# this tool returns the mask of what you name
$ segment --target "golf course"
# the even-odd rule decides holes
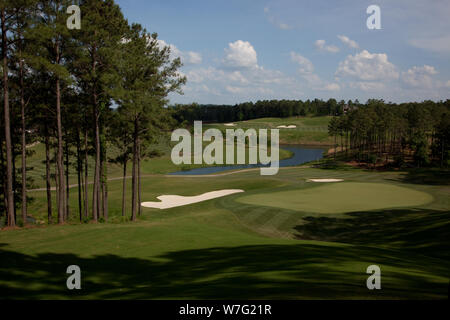
[[[379,301],[402,301],[394,304],[414,313],[417,305],[430,317],[435,305],[448,300],[450,289],[450,57],[448,5],[445,1],[383,1],[374,5],[359,1],[284,1],[0,0],[1,99],[0,104],[0,302],[5,301],[1,319],[11,320],[3,313],[27,311],[48,316],[48,311],[57,310],[45,300],[77,300],[77,305],[96,300],[144,300],[142,315],[159,319],[245,319],[290,319],[304,316],[310,303],[313,316],[324,316],[322,311],[361,316],[382,314]],[[99,314],[125,312],[127,317],[138,308],[113,303],[113,307],[94,307]],[[57,313],[59,317],[66,313],[92,314],[77,306]],[[31,308],[15,306],[15,300],[36,300]],[[378,300],[362,305],[362,313],[354,305],[356,300]],[[331,301],[331,308],[316,305],[316,300]]]
[[[449,200],[448,172],[430,171],[370,171],[342,164],[335,166],[301,166],[282,168],[276,176],[261,176],[258,169],[227,172],[204,176],[179,176],[151,173],[142,176],[142,202],[155,201],[162,195],[197,196],[208,192],[231,189],[244,191],[196,203],[164,209],[142,207],[142,214],[135,223],[121,216],[122,180],[111,178],[108,184],[109,223],[78,223],[75,210],[66,225],[46,225],[45,190],[35,190],[28,211],[37,223],[27,228],[0,232],[0,298],[19,299],[326,299],[444,299],[448,296],[449,248]],[[67,290],[65,283],[67,278],[66,270],[69,265],[79,265],[82,277],[82,290]],[[381,290],[368,290],[366,268],[375,264],[381,268]],[[76,208],[77,198],[74,186],[70,196],[70,206]],[[336,182],[313,182],[321,179],[336,179]],[[152,158],[144,167],[152,167]]]

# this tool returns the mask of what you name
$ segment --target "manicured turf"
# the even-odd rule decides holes
[[[247,204],[276,207],[306,212],[329,213],[338,213],[373,210],[386,208],[416,206],[425,204],[432,201],[433,197],[427,193],[393,185],[377,183],[359,183],[346,182],[342,183],[330,183],[312,187],[279,192],[265,193],[240,197],[237,201]]]
[[[119,178],[108,183],[109,223],[79,224],[77,188],[70,188],[70,216],[68,224],[63,226],[46,225],[46,192],[40,191],[30,192],[29,213],[39,224],[31,229],[0,231],[0,298],[35,299],[99,298],[104,299],[179,299],[445,299],[448,295],[448,276],[450,268],[450,225],[448,171],[374,172],[339,166],[324,169],[302,168],[281,168],[276,176],[260,176],[257,170],[213,177],[164,176],[159,174],[184,169],[171,163],[167,144],[160,143],[163,156],[142,162],[142,201],[156,201],[156,197],[163,194],[196,195],[213,190],[230,189],[244,189],[244,193],[165,210],[142,208],[142,215],[136,223],[129,222],[131,180],[127,180],[127,210],[125,218],[121,216],[122,176],[120,165],[108,165],[108,178]],[[283,119],[269,118],[238,122],[236,128],[275,128],[279,125],[297,125],[296,129],[280,130],[282,142],[327,144],[333,139],[326,134],[329,117],[304,117]],[[28,158],[29,173],[38,187],[44,186],[43,144],[30,148],[37,152]],[[369,291],[366,287],[366,268],[373,264],[380,265],[382,273],[382,291]],[[68,291],[66,287],[67,267],[74,264],[80,266],[82,273],[82,291]],[[322,184],[307,182],[309,178],[326,178],[345,179],[342,183]],[[76,176],[71,172],[70,183],[76,183]],[[222,123],[207,126],[225,128]],[[53,208],[57,208],[53,191]],[[110,157],[115,150],[109,147]]]
[[[326,116],[321,116],[319,117],[300,117],[278,118],[263,118],[244,121],[236,122],[234,127],[228,127],[221,123],[213,124],[208,124],[203,127],[208,128],[213,127],[222,130],[233,128],[234,129],[241,128],[245,130],[250,128],[259,129],[277,129],[278,126],[285,125],[295,125],[297,128],[289,129],[280,129],[280,143],[289,144],[300,144],[323,145],[330,145],[334,144],[334,138],[328,135],[328,123],[332,117]]]
[[[76,225],[76,192],[71,192],[71,217],[73,225],[40,227],[28,230],[0,231],[0,298],[43,298],[164,299],[168,298],[231,299],[334,299],[350,298],[385,299],[447,299],[448,290],[450,222],[448,186],[442,183],[423,182],[403,172],[369,172],[355,169],[341,170],[298,168],[283,168],[276,177],[261,177],[258,170],[217,177],[175,177],[151,176],[143,179],[143,201],[154,201],[159,194],[193,195],[213,190],[230,188],[243,189],[247,193],[233,195],[187,206],[163,210],[143,208],[143,214],[137,223],[120,222],[120,203],[121,181],[111,181],[109,188],[110,221],[117,223]],[[326,214],[271,207],[259,204],[243,204],[238,200],[243,196],[264,195],[267,199],[272,194],[292,191],[307,192],[332,186],[307,183],[308,178],[337,178],[347,180],[341,184],[375,184],[428,194],[434,198],[430,203],[359,212]],[[382,272],[382,291],[369,291],[366,287],[366,268],[373,264],[379,265]],[[79,265],[82,272],[82,291],[70,291],[66,290],[67,267],[73,264]],[[30,213],[39,220],[45,220],[45,192],[35,192],[36,201],[30,205]]]

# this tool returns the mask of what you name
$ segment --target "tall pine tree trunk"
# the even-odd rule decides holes
[[[126,196],[126,183],[127,165],[127,157],[124,153],[123,170],[123,176],[122,201],[122,216],[125,216],[126,200],[125,202]]]
[[[103,216],[105,221],[108,221],[108,200],[107,179],[107,159],[106,148],[104,140],[104,136],[102,133],[102,172],[101,170],[102,176],[102,204]]]
[[[108,221],[108,194],[106,176],[106,167],[107,166],[103,165],[103,171],[102,190],[103,208],[103,215],[106,222]]]
[[[62,129],[61,100],[61,96],[60,79],[58,75],[56,77],[56,109],[57,131],[57,155],[56,160],[58,175],[58,187],[57,191],[58,195],[57,203],[58,211],[58,223],[60,224],[64,223],[64,218],[66,217],[65,192],[64,162],[63,161],[63,138]],[[55,45],[56,59],[56,64],[59,64],[61,59],[60,52],[60,46],[57,40]]]
[[[96,152],[95,163],[94,177],[93,194],[93,208],[92,206],[93,214],[93,218],[96,223],[98,220],[98,216],[100,212],[99,207],[99,192],[100,170],[100,144],[99,121],[99,113],[98,108],[96,104],[96,97],[94,93],[94,101],[95,133],[95,148]]]
[[[24,227],[27,223],[27,197],[26,174],[26,135],[25,112],[24,88],[23,75],[23,59],[20,59],[19,63],[20,69],[20,92],[21,114],[22,134],[21,138],[22,148],[22,157],[21,161],[22,169],[21,167],[22,181],[22,219]]]
[[[78,207],[80,223],[82,220],[82,183],[81,179],[82,171],[81,147],[81,145],[79,128],[77,125],[76,130],[76,147],[77,153],[76,157],[77,161],[77,172],[78,192]]]
[[[47,205],[48,223],[51,224],[52,222],[52,209],[51,190],[51,184],[50,179],[51,181],[50,166],[50,149],[49,134],[47,125],[45,125],[45,142],[46,164],[46,185],[47,201]]]
[[[58,177],[58,205],[57,203],[58,211],[58,223],[60,224],[64,223],[64,219],[66,215],[65,210],[65,183],[64,174],[63,151],[63,139],[62,130],[61,115],[60,92],[60,80],[58,77],[56,80],[56,107],[57,129],[57,158],[56,158]]]
[[[66,157],[65,164],[65,173],[66,185],[65,204],[66,209],[65,214],[65,220],[68,221],[70,212],[69,211],[69,184],[69,168],[70,170],[69,161],[69,144],[67,132],[65,132],[66,139],[65,140],[65,159]]]
[[[2,183],[2,188],[4,200],[3,203],[3,212],[7,213],[6,202],[6,183],[5,168],[5,164],[3,148],[3,137],[4,136],[0,135],[0,172]]]
[[[88,132],[87,119],[85,114],[85,121],[84,142],[84,150],[85,154],[84,165],[85,165],[84,172],[84,215],[85,219],[88,219]]]
[[[137,202],[138,210],[138,215],[141,216],[141,172],[140,168],[141,148],[139,137],[138,140],[138,151],[137,155],[138,159],[137,162],[138,180],[138,204]]]
[[[7,215],[8,226],[15,226],[14,207],[13,184],[12,144],[11,140],[10,117],[9,98],[8,75],[7,41],[6,15],[4,7],[1,12],[2,45],[3,71],[3,90],[4,104],[5,136],[6,158],[6,189]]]
[[[137,119],[135,119],[134,124],[133,144],[132,175],[132,213],[131,220],[134,221],[136,220],[136,212],[137,206],[136,208],[137,200],[137,150],[138,134],[137,129],[138,131],[138,126]]]

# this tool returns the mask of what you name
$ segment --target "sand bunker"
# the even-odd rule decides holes
[[[279,125],[281,126],[277,126],[277,128],[280,128],[293,129],[298,127],[295,125],[288,125],[290,126],[283,125]]]
[[[307,181],[312,182],[317,182],[321,183],[332,182],[341,182],[345,180],[342,179],[310,179]]]
[[[227,126],[232,127],[237,125],[233,123],[228,123],[223,125]]]
[[[236,193],[244,192],[244,190],[238,189],[224,189],[226,190],[221,190],[209,192],[196,196],[190,196],[168,195],[162,195],[157,197],[161,202],[145,202],[141,203],[142,207],[165,209],[187,205],[204,201],[216,198],[222,197]]]

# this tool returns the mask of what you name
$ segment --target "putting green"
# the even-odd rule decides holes
[[[396,207],[408,207],[422,205],[430,202],[434,199],[430,194],[415,190],[390,184],[372,183],[340,182],[342,183],[332,183],[310,188],[306,188],[270,193],[266,193],[244,196],[237,199],[240,203],[274,207],[307,212],[326,213],[341,213],[359,211],[364,211]]]

